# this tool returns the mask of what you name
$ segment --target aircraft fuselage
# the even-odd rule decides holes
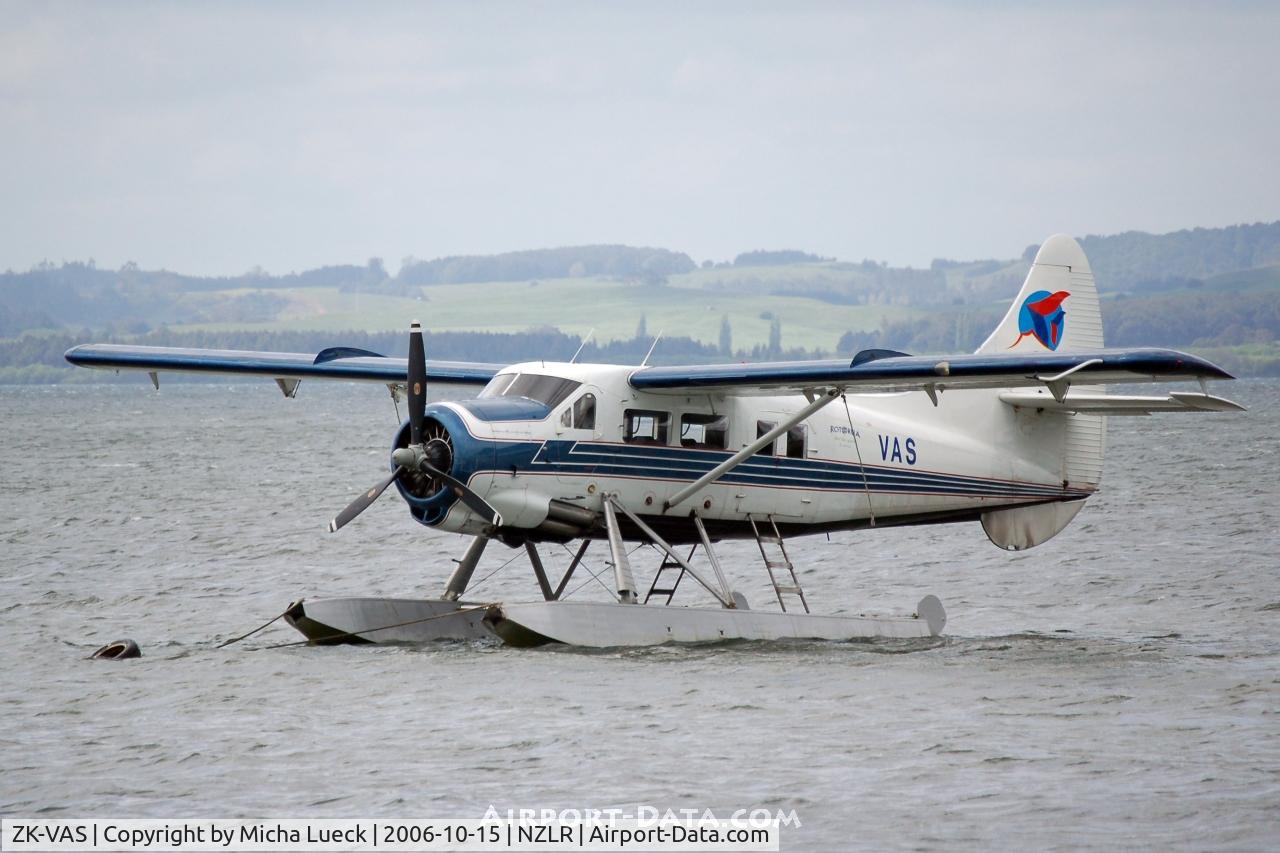
[[[547,512],[559,503],[598,511],[609,493],[657,527],[689,535],[688,515],[695,510],[717,537],[750,535],[749,515],[759,520],[771,514],[780,526],[812,530],[972,518],[994,508],[1085,498],[1097,488],[1097,473],[1069,471],[1062,452],[1070,421],[1004,405],[993,391],[940,395],[937,407],[924,393],[861,394],[835,400],[774,440],[743,463],[672,507],[666,505],[679,491],[809,403],[804,396],[760,396],[642,392],[627,384],[631,367],[534,362],[506,368],[476,400],[431,404],[426,415],[449,432],[456,475],[500,511],[507,532],[530,538],[565,538]],[[483,533],[485,523],[447,492],[422,500],[401,489],[420,521],[452,532]]]

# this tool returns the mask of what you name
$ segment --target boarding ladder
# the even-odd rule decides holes
[[[647,604],[653,595],[663,595],[667,597],[664,604],[670,605],[676,591],[686,572],[685,567],[664,552],[664,558],[658,570],[655,574],[650,588],[643,603]],[[658,587],[664,572],[679,570],[674,582],[669,588]],[[697,547],[696,543],[690,552],[688,560],[691,560]]]
[[[768,526],[763,534],[754,517],[749,514],[748,518],[750,522],[779,604],[783,612],[787,611],[783,595],[794,595],[798,597],[806,613],[810,613],[805,596],[800,584],[793,565],[789,558],[783,540],[772,514],[767,516]],[[784,568],[790,577],[790,584],[779,584],[778,576]],[[772,558],[766,546],[776,550]]]

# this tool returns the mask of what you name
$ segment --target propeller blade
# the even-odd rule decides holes
[[[408,405],[411,431],[410,438],[410,445],[421,445],[423,438],[423,425],[425,417],[426,397],[426,376],[425,351],[420,323],[415,320],[411,325],[407,376],[408,384]]]
[[[500,514],[477,493],[457,479],[446,473],[436,468],[426,461],[422,461],[419,466],[420,470],[434,478],[439,478],[450,486],[468,508],[491,524],[501,527],[502,521]]]
[[[340,529],[374,503],[390,484],[397,479],[404,470],[403,466],[397,466],[389,476],[369,490],[363,493],[329,522],[329,532],[333,533]]]

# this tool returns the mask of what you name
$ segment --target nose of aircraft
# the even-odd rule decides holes
[[[424,414],[418,426],[418,441],[414,441],[412,420],[407,431],[403,426],[396,434],[392,456],[393,468],[397,466],[404,468],[405,472],[400,481],[403,488],[416,497],[426,499],[437,493],[444,485],[444,481],[435,472],[447,475],[453,473],[454,459],[452,440],[448,429],[438,418]]]
[[[403,427],[398,431],[392,455],[392,471],[388,477],[358,497],[330,522],[329,530],[335,532],[370,506],[392,482],[396,482],[404,498],[414,508],[416,516],[426,524],[439,523],[452,500],[461,499],[470,510],[490,524],[501,526],[501,517],[486,501],[452,474],[455,465],[453,445],[447,426],[437,417],[428,417],[426,402],[427,369],[421,327],[415,320],[411,326],[407,375],[409,418],[407,436]]]
[[[460,499],[470,510],[490,524],[501,525],[501,517],[488,502],[463,482],[477,467],[476,461],[454,447],[453,432],[465,435],[465,430],[458,415],[444,407],[425,410],[421,425],[421,443],[413,444],[412,423],[402,425],[395,438],[391,459],[393,467],[403,473],[395,480],[402,496],[410,506],[414,516],[425,524],[432,525],[441,522],[456,499]]]

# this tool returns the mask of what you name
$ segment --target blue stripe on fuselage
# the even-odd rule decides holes
[[[1000,480],[881,466],[860,466],[854,463],[757,455],[725,475],[717,482],[747,486],[842,491],[869,489],[876,492],[946,494],[970,496],[1056,498],[1087,495],[1087,491],[1054,485]],[[731,455],[728,451],[712,451],[656,445],[605,443],[551,440],[524,442],[500,442],[499,458],[508,466],[532,473],[565,476],[608,476],[690,483]]]

